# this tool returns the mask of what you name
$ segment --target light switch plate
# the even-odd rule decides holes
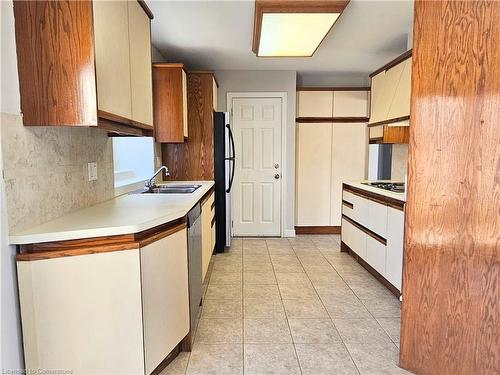
[[[88,181],[94,181],[98,179],[97,170],[97,163],[95,162],[90,162],[92,163],[88,163]]]

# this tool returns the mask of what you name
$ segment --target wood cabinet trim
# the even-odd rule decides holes
[[[302,91],[371,91],[371,87],[365,86],[367,87],[297,87],[296,90],[297,92]]]
[[[390,283],[387,279],[371,266],[346,244],[341,240],[341,252],[346,252],[350,255],[363,267],[369,272],[390,291],[398,298],[401,296],[401,291],[396,287]]]
[[[410,49],[397,57],[378,69],[373,72],[369,75],[370,78],[397,65],[403,61],[411,57],[412,55],[412,49]]]
[[[154,63],[153,62],[152,67],[157,68],[180,68],[184,69],[184,64],[182,63]]]
[[[408,116],[404,116],[396,118],[384,120],[378,122],[370,123],[366,126],[370,127],[373,127],[385,125],[399,122],[407,120],[411,119],[410,118],[409,114]]]
[[[137,0],[137,1],[141,7],[147,15],[148,16],[150,20],[154,19],[154,15],[144,0]]]
[[[340,234],[341,232],[341,227],[339,226],[295,226],[295,230],[296,234]]]
[[[21,252],[15,256],[17,261],[27,261],[48,259],[72,256],[84,255],[126,250],[138,249],[175,233],[187,227],[185,219],[184,218],[134,234],[90,238],[88,239],[60,241],[23,245],[20,246]]]
[[[349,185],[343,184],[343,190],[351,193],[361,197],[375,202],[381,204],[397,209],[401,211],[404,211],[405,202],[400,201],[396,199],[392,198],[373,192],[354,187]]]
[[[354,220],[343,214],[342,213],[342,218],[363,232],[371,237],[385,246],[387,246],[387,240],[369,229],[358,223],[354,221]]]
[[[296,120],[297,123],[365,123],[369,121],[369,117],[297,117]]]

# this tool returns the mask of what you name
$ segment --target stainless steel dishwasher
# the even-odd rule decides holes
[[[187,216],[188,250],[189,285],[190,319],[191,344],[192,344],[194,332],[202,299],[203,290],[202,283],[202,252],[201,229],[201,206],[199,202],[190,210]]]

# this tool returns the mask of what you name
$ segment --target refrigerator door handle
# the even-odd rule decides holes
[[[234,138],[229,124],[226,124],[227,129],[228,129],[230,141],[231,143],[231,149],[232,149],[230,154],[231,156],[225,160],[229,160],[232,164],[231,177],[229,181],[229,186],[226,190],[226,193],[230,193],[234,179],[235,169],[235,149]]]
[[[229,187],[226,189],[226,193],[230,193],[234,179],[235,167],[235,162],[234,157],[232,158],[228,158],[229,162],[232,163],[232,167],[231,176],[229,183]]]

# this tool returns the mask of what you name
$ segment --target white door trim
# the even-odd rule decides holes
[[[231,124],[233,124],[232,111],[233,99],[242,98],[281,98],[282,109],[281,107],[282,114],[281,121],[282,119],[281,128],[281,176],[280,187],[281,191],[280,214],[280,236],[284,238],[285,230],[285,206],[284,202],[286,202],[286,189],[284,189],[284,180],[285,182],[287,177],[286,170],[286,141],[287,137],[286,128],[287,118],[286,120],[287,108],[287,92],[227,92],[227,110],[230,114],[231,118]]]

